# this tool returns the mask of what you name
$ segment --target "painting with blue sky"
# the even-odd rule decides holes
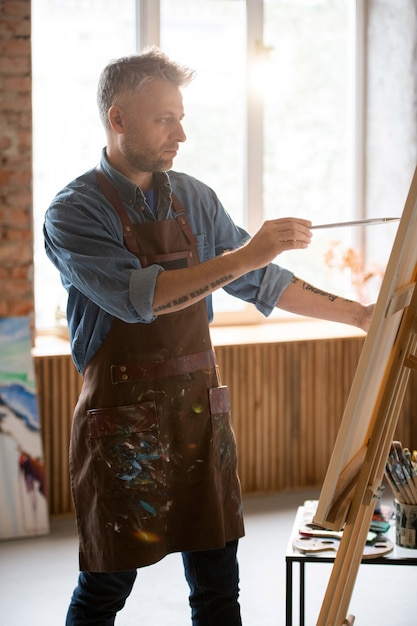
[[[0,318],[0,540],[49,533],[48,507],[45,492],[44,462],[42,444],[40,418],[38,409],[33,358],[31,354],[31,337],[28,317]]]

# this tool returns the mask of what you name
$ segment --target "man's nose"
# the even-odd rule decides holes
[[[186,137],[187,138],[182,124],[179,122],[177,126],[176,133],[176,138],[179,142],[183,142],[186,141]]]

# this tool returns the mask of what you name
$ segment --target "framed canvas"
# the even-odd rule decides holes
[[[45,480],[40,419],[38,410],[33,360],[31,354],[31,344],[29,320],[27,317],[0,318],[0,540],[49,533],[49,520],[47,502],[45,492]]]
[[[342,536],[316,626],[352,626],[355,617],[346,615],[363,554],[377,496],[383,480],[385,467],[398,420],[410,372],[417,369],[417,172],[416,168],[383,281],[370,328],[363,347],[320,496],[314,522],[326,528],[343,531]]]
[[[319,499],[315,522],[327,528],[340,531],[345,523],[359,475],[366,459],[371,471],[378,465],[380,470],[384,468],[391,442],[386,440],[387,425],[381,422],[388,416],[391,422],[397,419],[401,404],[398,400],[399,393],[408,380],[409,369],[403,365],[408,363],[408,367],[415,367],[413,354],[417,329],[415,308],[417,271],[417,171],[416,167],[383,280],[369,331],[365,340]],[[371,454],[379,458],[369,459],[369,443],[378,422],[380,438]]]

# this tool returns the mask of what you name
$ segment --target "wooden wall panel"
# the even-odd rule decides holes
[[[297,489],[320,484],[325,473],[363,343],[363,338],[338,339],[288,342],[231,346],[218,346],[216,350],[223,381],[230,386],[234,426],[238,443],[242,487],[246,493]]]
[[[363,337],[344,338],[217,346],[216,351],[223,382],[230,387],[234,426],[237,440],[242,488],[245,493],[260,493],[294,490],[320,485],[325,475],[363,343]],[[50,512],[55,515],[72,513],[68,468],[68,451],[72,414],[81,386],[81,379],[76,371],[69,355],[47,356],[35,356],[40,414],[42,419],[46,469]],[[417,448],[417,376],[412,374],[396,436],[405,446]]]

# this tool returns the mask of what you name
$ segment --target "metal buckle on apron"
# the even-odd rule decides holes
[[[145,379],[153,379],[181,375],[205,369],[214,368],[217,364],[214,350],[206,351],[160,361],[155,361],[136,363],[115,364],[111,366],[111,378],[113,384],[132,382]]]

